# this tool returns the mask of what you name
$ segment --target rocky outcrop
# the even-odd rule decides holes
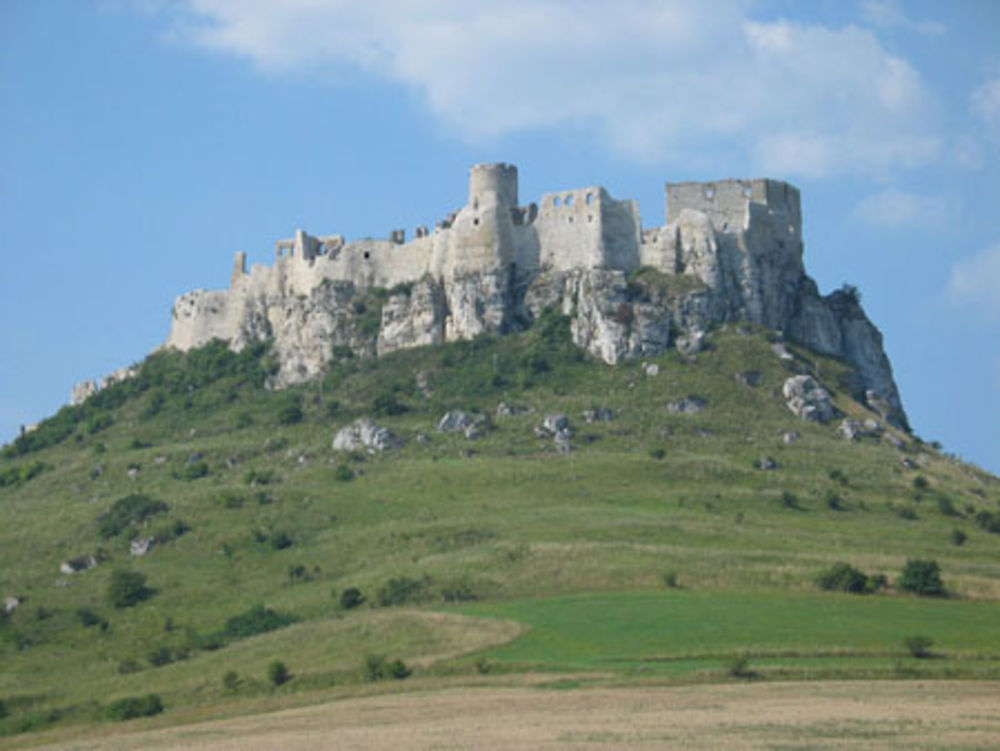
[[[830,393],[819,385],[817,381],[810,375],[797,375],[786,380],[783,386],[782,392],[788,407],[794,414],[804,420],[823,423],[827,422],[835,416],[836,412],[832,402]]]
[[[332,447],[334,451],[356,451],[363,450],[373,452],[381,452],[400,446],[401,442],[393,433],[386,428],[378,425],[369,418],[361,418],[338,431],[333,440]]]

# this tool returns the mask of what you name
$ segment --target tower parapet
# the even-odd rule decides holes
[[[472,166],[470,172],[468,205],[475,208],[483,204],[495,203],[512,207],[518,206],[518,173],[515,165],[503,163],[483,163]]]

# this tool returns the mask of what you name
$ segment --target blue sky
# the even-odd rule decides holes
[[[227,286],[233,252],[244,249],[255,262],[270,262],[274,242],[300,227],[322,235],[385,236],[391,228],[431,224],[464,202],[468,166],[479,161],[518,163],[523,200],[537,199],[543,192],[597,183],[641,203],[645,227],[663,223],[663,182],[770,175],[802,188],[808,270],[825,293],[847,281],[860,287],[867,312],[882,331],[914,429],[959,456],[1000,472],[1000,1],[954,0],[949,2],[716,0],[710,3],[631,0],[511,0],[495,4],[453,0],[284,0],[0,0],[0,317],[0,441],[14,438],[19,425],[49,415],[67,400],[71,384],[138,360],[167,338],[172,300],[186,290]]]

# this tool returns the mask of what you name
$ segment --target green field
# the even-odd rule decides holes
[[[915,437],[889,428],[903,449],[877,437],[845,442],[832,426],[800,422],[783,404],[780,387],[791,372],[814,372],[833,392],[842,413],[862,420],[874,415],[851,398],[851,374],[843,364],[800,349],[791,363],[773,355],[767,333],[747,326],[718,330],[698,357],[658,356],[659,376],[649,378],[637,362],[612,368],[584,357],[567,340],[565,321],[549,318],[524,334],[396,353],[373,361],[342,357],[320,381],[277,393],[261,387],[274,366],[265,348],[234,355],[217,344],[185,355],[161,352],[144,363],[140,375],[61,413],[3,450],[0,460],[0,595],[23,597],[20,607],[0,620],[0,733],[103,721],[106,702],[151,691],[162,695],[167,723],[204,711],[237,711],[256,702],[305,701],[311,692],[384,690],[395,683],[367,684],[363,667],[368,653],[406,660],[415,669],[406,684],[505,680],[537,671],[610,673],[616,679],[721,679],[726,662],[743,653],[759,676],[994,675],[1000,586],[1000,480]],[[337,429],[368,415],[400,436],[403,446],[383,454],[336,454],[329,445]],[[877,595],[853,596],[817,592],[816,575],[841,560],[888,583]],[[894,585],[910,558],[938,562],[948,599],[914,598]],[[251,638],[219,638],[230,620],[257,605],[295,619],[295,625]],[[112,574],[122,568],[144,575],[149,596],[127,608],[108,600]],[[568,455],[532,430],[551,412],[566,412],[576,430]],[[474,440],[435,429],[442,415],[453,408],[479,416],[486,435]],[[515,633],[486,620],[434,621],[441,609],[528,623],[531,633],[506,647],[495,646]],[[148,518],[112,525],[108,514],[135,493],[147,498]],[[935,659],[907,659],[901,640],[914,633],[933,638]],[[278,689],[268,684],[265,670],[274,659],[287,663],[293,679]],[[667,404],[690,394],[706,399],[699,414],[670,413]],[[64,575],[60,563],[93,555],[96,568]],[[339,597],[350,586],[362,590],[364,604],[346,611]],[[130,541],[152,537],[157,543],[145,557],[130,555]],[[610,409],[613,420],[586,423],[583,411]],[[512,417],[496,414],[500,401],[525,409]],[[738,382],[736,373],[758,372],[758,386]],[[427,373],[433,391],[417,388],[417,372]],[[229,671],[237,673],[237,689],[223,684]],[[781,439],[789,429],[801,433],[794,444]],[[759,469],[761,458],[773,459],[776,470]]]
[[[858,597],[832,594],[669,590],[664,592],[614,593],[488,603],[462,608],[463,613],[514,620],[531,626],[529,632],[510,644],[490,650],[485,656],[499,667],[554,671],[596,671],[643,675],[718,674],[733,657],[746,656],[752,668],[786,676],[885,675],[899,674],[999,676],[1000,672],[1000,603],[977,601],[927,601],[916,598]],[[933,639],[932,659],[915,660],[905,648],[903,639],[917,633]]]

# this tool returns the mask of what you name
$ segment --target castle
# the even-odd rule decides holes
[[[750,321],[782,332],[790,339],[851,362],[857,372],[856,396],[885,406],[886,417],[905,427],[906,420],[879,333],[864,314],[856,297],[841,291],[822,297],[803,267],[802,221],[798,189],[785,182],[769,179],[666,184],[666,225],[643,229],[637,201],[615,199],[599,185],[547,193],[536,203],[521,204],[516,166],[500,163],[472,166],[467,203],[431,228],[418,227],[408,241],[404,230],[394,230],[388,239],[346,240],[340,235],[314,236],[302,231],[277,243],[275,264],[246,267],[246,254],[237,252],[229,290],[189,292],[176,300],[167,346],[184,351],[221,338],[236,350],[253,341],[270,340],[281,367],[272,384],[277,388],[321,375],[337,347],[375,356],[401,348],[524,329],[547,307],[571,316],[575,343],[609,363],[658,354],[686,335],[694,336],[724,321]],[[683,282],[652,287],[634,284],[637,271]],[[374,290],[383,291],[374,327],[366,301]]]

